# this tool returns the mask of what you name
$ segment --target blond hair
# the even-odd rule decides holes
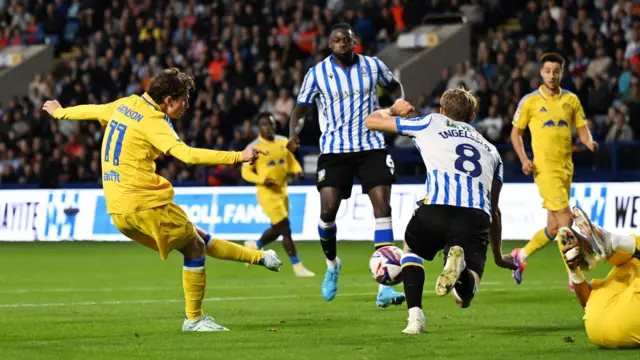
[[[467,90],[462,87],[454,89],[449,89],[441,96],[440,103],[443,113],[448,117],[454,120],[469,123],[473,121],[475,112],[477,105],[477,100],[471,91]]]

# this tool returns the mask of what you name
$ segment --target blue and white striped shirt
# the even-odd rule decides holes
[[[297,100],[297,104],[309,106],[315,102],[318,106],[319,118],[319,123],[322,134],[320,138],[320,149],[322,154],[329,153],[348,153],[385,148],[385,143],[383,133],[369,130],[364,123],[364,119],[378,108],[377,85],[384,87],[389,86],[395,79],[391,71],[377,58],[359,55],[355,55],[356,61],[348,69],[338,66],[331,55],[310,69],[306,75]]]
[[[471,126],[462,122],[455,121],[441,114],[431,114],[423,117],[407,119],[396,117],[396,124],[399,134],[412,137],[416,146],[420,152],[427,170],[426,187],[426,197],[430,204],[446,205],[480,209],[491,216],[491,189],[494,178],[502,182],[503,176],[503,165],[500,155],[494,145],[490,143]]]

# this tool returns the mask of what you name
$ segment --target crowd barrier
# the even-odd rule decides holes
[[[0,241],[56,241],[65,240],[122,241],[128,240],[117,231],[108,215],[102,190],[84,189],[70,190],[0,190]],[[198,187],[198,188],[175,188],[175,202],[184,209],[193,222],[218,237],[233,240],[257,239],[270,222],[258,205],[254,187]],[[640,183],[575,183],[571,190],[571,205],[579,204],[599,226],[624,234],[637,232],[640,225]],[[503,239],[518,240],[528,239],[546,223],[546,212],[541,206],[541,199],[534,184],[508,184],[504,185],[500,201],[503,218]],[[369,240],[373,238],[374,226],[373,212],[367,196],[361,192],[360,186],[356,185],[351,198],[342,202],[336,221],[339,240]],[[290,206],[290,220],[295,240],[317,240],[317,225],[320,209],[319,196],[314,186],[293,186],[289,188]],[[393,226],[395,238],[401,240],[418,201],[424,196],[424,185],[395,185],[392,192]]]

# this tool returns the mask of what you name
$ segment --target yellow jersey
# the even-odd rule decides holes
[[[524,96],[520,101],[512,123],[516,127],[523,130],[528,127],[531,133],[534,157],[533,161],[538,171],[543,170],[561,170],[573,172],[572,153],[572,126],[579,128],[586,125],[586,118],[581,104],[576,95],[561,88],[558,95],[549,95],[544,93],[541,85],[539,89]]]
[[[171,148],[176,148],[174,156],[190,163],[231,163],[242,162],[241,152],[217,152],[199,149],[192,149],[183,144],[174,130],[169,117],[162,112],[157,104],[146,93],[141,96],[134,95],[120,99],[106,105],[85,105],[56,109],[53,115],[58,119],[81,120],[97,119],[106,129],[102,144],[101,157],[102,179],[108,213],[113,214],[131,213],[164,205],[173,201],[174,192],[171,183],[163,177],[155,173],[156,167],[155,160],[162,153],[169,155]]]
[[[301,166],[293,154],[287,148],[288,139],[284,136],[276,135],[273,141],[259,137],[248,145],[267,151],[268,155],[260,156],[253,165],[245,163],[242,168],[242,177],[247,181],[257,184],[259,194],[266,191],[277,193],[286,193],[289,174],[295,174],[303,172]],[[277,186],[271,187],[266,187],[263,184],[266,179],[271,179],[275,182]]]

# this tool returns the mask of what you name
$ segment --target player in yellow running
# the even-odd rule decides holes
[[[287,148],[288,138],[275,134],[275,120],[271,114],[267,113],[258,114],[259,137],[248,146],[263,150],[269,154],[262,156],[253,163],[244,164],[242,168],[242,176],[246,181],[257,184],[257,199],[264,212],[270,218],[272,226],[264,232],[258,241],[245,241],[245,246],[255,249],[261,249],[276,240],[281,234],[283,238],[283,245],[290,258],[295,275],[299,277],[314,277],[314,273],[305,268],[299,259],[292,237],[289,219],[289,203],[287,189],[287,184],[290,176],[301,177],[302,169],[295,157]]]
[[[183,331],[223,331],[227,329],[215,323],[211,317],[205,315],[202,308],[206,281],[205,254],[216,258],[260,264],[276,272],[282,264],[273,251],[252,250],[227,241],[215,239],[191,223],[182,209],[173,202],[174,191],[170,182],[156,173],[155,159],[162,153],[173,156],[186,163],[207,165],[252,162],[261,154],[267,154],[262,150],[250,147],[241,152],[229,152],[192,148],[182,142],[173,129],[170,118],[179,118],[188,106],[190,90],[194,88],[194,79],[174,68],[162,71],[152,79],[148,92],[141,96],[133,95],[102,105],[84,105],[64,108],[56,101],[47,101],[42,108],[57,119],[78,120],[98,120],[106,129],[101,150],[103,185],[108,212],[119,231],[129,238],[158,252],[163,261],[174,248],[184,255],[182,281],[186,304],[186,318],[183,324]]]
[[[547,226],[537,232],[524,248],[513,250],[512,254],[519,268],[513,271],[513,278],[518,285],[522,282],[527,258],[542,248],[556,237],[559,228],[571,226],[572,218],[569,202],[571,183],[573,175],[572,148],[572,127],[575,127],[580,140],[590,151],[595,151],[598,145],[593,139],[586,122],[584,111],[576,95],[559,87],[563,74],[564,60],[560,54],[548,53],[542,56],[540,74],[544,82],[539,89],[524,96],[521,100],[514,116],[511,137],[512,144],[522,164],[522,172],[527,175],[533,174],[535,183],[543,200],[543,206],[547,211]],[[534,158],[532,162],[524,151],[522,135],[526,128],[530,129]]]
[[[560,228],[558,235],[558,243],[564,260],[569,270],[569,275],[574,286],[576,295],[585,312],[583,317],[588,338],[594,344],[603,348],[640,348],[640,279],[640,236],[624,236],[611,233],[593,224],[580,208],[574,207],[573,212],[576,225],[580,229],[580,233],[567,227]],[[588,258],[608,262],[614,266],[605,279],[596,279],[588,282],[582,272]]]

